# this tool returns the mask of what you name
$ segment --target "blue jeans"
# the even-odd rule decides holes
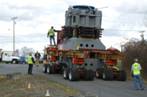
[[[143,90],[144,89],[143,85],[143,81],[141,76],[139,75],[134,75],[133,77],[133,81],[134,87],[136,90],[140,90],[138,89]]]
[[[54,36],[50,36],[50,45],[52,45],[52,40],[55,46],[55,43],[56,45],[55,40]]]

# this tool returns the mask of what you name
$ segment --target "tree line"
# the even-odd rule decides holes
[[[142,67],[142,71],[143,77],[147,79],[147,40],[140,40],[140,41],[136,39],[133,39],[123,45],[123,49],[122,51],[124,55],[123,61],[124,67],[126,70],[128,74],[130,74],[131,66],[133,63],[135,58],[137,58]]]

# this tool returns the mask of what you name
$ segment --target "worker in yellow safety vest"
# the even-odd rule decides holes
[[[55,41],[55,31],[53,26],[52,25],[47,34],[47,38],[48,36],[50,39],[50,45],[52,45],[52,39],[54,43],[54,46],[56,44]]]
[[[142,69],[140,64],[138,63],[138,59],[134,59],[135,62],[133,63],[131,69],[131,73],[133,78],[134,88],[137,90],[144,90],[142,77],[141,76],[141,69]]]
[[[29,56],[27,58],[27,64],[29,65],[28,68],[28,74],[32,74],[33,66],[34,62],[35,64],[34,58],[33,58],[31,53],[29,53]]]

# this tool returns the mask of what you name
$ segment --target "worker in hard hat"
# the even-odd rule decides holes
[[[133,78],[134,88],[137,90],[144,90],[143,81],[141,75],[141,69],[142,69],[140,64],[138,63],[138,59],[134,59],[134,63],[132,65],[131,69],[131,73]]]
[[[29,56],[27,58],[27,62],[29,66],[28,67],[28,74],[32,74],[33,66],[33,65],[35,62],[33,56],[32,58],[32,53],[29,53]]]
[[[52,40],[55,46],[56,42],[55,44],[55,31],[53,26],[52,25],[47,34],[47,38],[48,36],[50,39],[50,45],[52,45]]]

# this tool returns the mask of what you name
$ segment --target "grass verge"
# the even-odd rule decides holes
[[[65,85],[63,85],[59,83],[52,81],[50,81],[47,77],[40,75],[32,75],[34,76],[28,75],[18,75],[12,76],[14,75],[10,76],[0,75],[0,93],[1,97],[44,97],[46,93],[47,89],[48,90],[50,95],[52,96],[50,97],[67,97],[72,96],[81,95],[79,91]]]

